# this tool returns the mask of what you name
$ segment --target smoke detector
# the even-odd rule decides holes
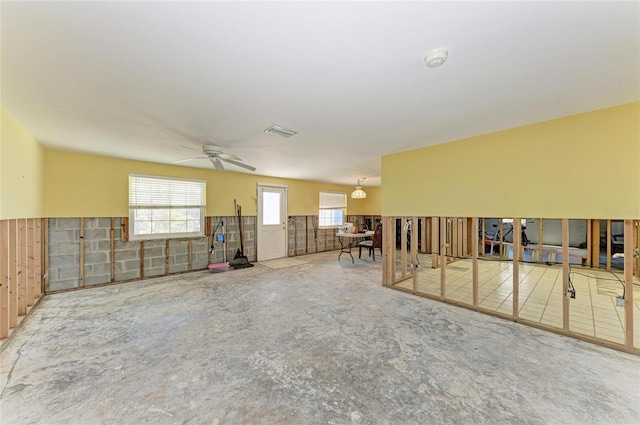
[[[433,68],[441,66],[446,60],[448,55],[448,50],[445,48],[439,48],[431,50],[427,53],[424,60],[427,67]]]

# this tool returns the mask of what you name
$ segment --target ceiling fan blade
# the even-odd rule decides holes
[[[195,152],[197,152],[201,153],[201,150],[198,150],[188,146],[184,145],[178,145],[181,147],[191,150]]]
[[[215,155],[221,159],[227,160],[231,160],[242,161],[242,159],[236,155],[232,154],[223,153],[219,153]]]
[[[194,158],[189,158],[173,161],[170,163],[179,163],[188,161],[193,160],[207,159],[207,157],[192,157]]]
[[[213,165],[216,170],[224,170],[224,166],[223,165],[219,159],[214,157],[210,157],[212,158],[209,158]]]
[[[251,171],[255,171],[257,169],[256,168],[246,164],[231,159],[227,159],[221,158],[221,160],[241,167],[247,169]]]

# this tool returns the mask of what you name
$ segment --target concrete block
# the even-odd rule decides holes
[[[139,250],[135,250],[132,249],[128,250],[116,250],[115,253],[115,261],[128,260],[139,258]]]
[[[123,265],[122,266],[122,270],[125,271],[135,271],[140,269],[140,261],[138,260],[129,260],[127,261],[123,261],[118,263]]]
[[[55,243],[61,242],[74,241],[78,241],[79,239],[77,231],[71,230],[51,230],[50,228],[49,235],[49,241],[50,247],[55,246]]]
[[[164,258],[165,256],[164,249],[165,251],[164,247],[155,247],[147,248],[146,244],[145,243],[144,256],[145,258],[160,257]]]
[[[84,256],[84,260],[85,264],[93,264],[104,263],[109,261],[107,253],[103,252],[96,252],[92,253],[86,253]]]
[[[111,218],[99,218],[98,221],[98,227],[101,228],[111,229]]]
[[[79,264],[78,260],[78,255],[50,255],[49,266],[50,268],[67,267],[73,266]]]
[[[145,268],[144,275],[145,273],[145,277],[157,276],[162,275],[165,273],[165,269],[163,264],[163,267],[157,268]]]
[[[188,264],[189,260],[188,255],[175,255],[177,256],[173,256],[175,264]]]
[[[71,279],[67,280],[49,281],[49,289],[52,291],[62,290],[67,289],[76,288],[79,286],[79,282],[76,280]]]
[[[84,236],[85,240],[98,240],[96,239],[105,240],[110,240],[110,237],[109,230],[105,229],[85,229]]]
[[[98,275],[96,276],[86,276],[84,280],[84,285],[87,286],[104,283],[110,282],[110,278],[109,275]]]
[[[59,280],[62,280],[75,278],[79,278],[79,267],[66,267],[62,268],[58,268],[58,276]]]
[[[55,228],[60,230],[65,229],[79,229],[80,225],[80,219],[78,218],[57,218],[59,219],[55,219]],[[51,221],[50,223],[49,222],[51,228]]]
[[[172,273],[187,271],[188,266],[185,264],[177,264],[169,267],[169,272]]]
[[[156,257],[150,259],[150,267],[155,267],[153,268],[160,267],[164,268],[165,264],[165,257]],[[145,258],[145,267],[147,267],[147,261]]]
[[[111,271],[111,267],[109,262],[105,262],[107,263],[103,263],[90,265],[91,269],[92,269],[91,274],[96,275],[100,275],[105,274],[109,275]]]
[[[50,250],[50,255],[71,254],[78,254],[79,252],[80,245],[78,241],[63,241],[57,242],[54,246],[50,247],[49,252]]]
[[[115,280],[118,281],[137,279],[141,276],[139,276],[139,271],[129,271],[125,272],[115,273]]]
[[[97,241],[93,241],[92,244],[92,249],[95,251],[101,251],[110,252],[111,248],[111,244],[110,240],[101,240]]]

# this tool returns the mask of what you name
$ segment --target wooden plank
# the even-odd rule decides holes
[[[635,238],[634,236],[635,244],[634,253],[639,255],[636,256],[635,269],[635,276],[640,278],[640,225],[640,221],[634,221],[634,232]],[[640,340],[639,343],[640,346]]]
[[[19,292],[18,263],[18,220],[13,219],[9,221],[9,280],[9,324],[10,328],[17,326],[17,319],[19,314],[18,309]]]
[[[455,258],[460,256],[458,250],[459,246],[458,235],[458,217],[451,217],[451,231],[450,235],[451,245],[452,246],[451,251],[451,256]]]
[[[26,270],[26,219],[18,219],[18,230],[17,235],[18,239],[17,252],[18,265],[17,263],[18,271],[17,273],[18,277],[18,316],[26,315],[27,309],[27,291],[26,287],[27,283],[26,278],[27,271]]]
[[[418,291],[418,272],[417,268],[418,260],[417,256],[418,246],[417,236],[418,228],[418,217],[412,217],[412,227],[411,250],[412,273],[413,281],[413,287],[414,293]]]
[[[600,220],[592,220],[592,245],[591,250],[592,258],[591,265],[596,268],[600,267],[599,266],[600,244]]]
[[[140,278],[144,278],[144,241],[141,241],[140,244]]]
[[[591,219],[587,219],[587,249],[586,266],[590,268],[592,260],[591,258],[592,256],[591,252],[592,248],[592,221]]]
[[[606,242],[607,240],[606,247],[606,270],[611,270],[611,260],[612,254],[611,237],[611,221],[609,218],[606,223]]]
[[[486,219],[484,218],[482,218],[482,235],[479,235],[480,239],[481,239],[482,247],[480,254],[480,255],[484,257],[486,253],[485,252],[486,248],[485,247],[486,224]]]
[[[499,256],[502,260],[503,256],[503,234],[504,236],[503,229],[503,221],[501,217],[499,220]]]
[[[406,217],[402,217],[400,221],[401,225],[400,234],[401,232],[401,278],[407,278],[407,236],[406,227],[407,221]]]
[[[422,253],[426,253],[427,251],[428,244],[427,237],[427,221],[425,217],[421,217],[417,220],[419,220],[420,226],[420,252]]]
[[[432,268],[437,268],[439,260],[439,239],[440,235],[439,231],[440,231],[439,221],[439,217],[431,217],[430,222],[431,220],[431,228],[432,232],[431,237],[431,242],[432,264]]]
[[[43,234],[42,219],[40,218],[35,219],[34,242],[34,273],[36,281],[35,282],[35,294],[36,298],[41,298],[43,291],[43,260],[42,262],[43,255],[42,238]]]
[[[625,346],[630,349],[632,348],[634,343],[633,326],[634,292],[633,283],[634,275],[633,277],[634,233],[634,229],[633,220],[626,219],[628,220],[624,220],[624,264],[625,286]]]
[[[519,260],[521,241],[521,218],[513,218],[513,265],[512,282],[513,288],[512,295],[512,315],[514,319],[518,319],[519,307]]]
[[[33,306],[35,301],[35,293],[34,262],[34,219],[26,219],[25,227],[26,233],[25,237],[26,257],[25,270],[26,268],[26,299],[27,307]]]
[[[389,269],[388,261],[389,255],[387,247],[388,240],[387,231],[388,231],[387,218],[383,216],[382,220],[383,226],[382,230],[383,234],[382,241],[383,239],[382,256],[382,282],[383,286],[388,286],[388,267]]]
[[[8,338],[10,326],[9,325],[10,321],[9,316],[9,237],[9,220],[1,220],[0,223],[0,339]]]
[[[110,242],[110,281],[113,282],[115,281],[115,218],[111,216]]]
[[[448,221],[446,217],[440,217],[440,257],[440,263],[441,273],[440,271],[441,284],[440,297],[445,299],[446,293],[446,268],[447,262],[446,258],[447,240],[447,221]]]
[[[569,330],[569,300],[568,296],[569,272],[569,226],[568,219],[562,219],[562,257],[563,279],[563,297],[562,301],[563,309],[563,328],[566,332]]]
[[[391,246],[390,264],[391,284],[396,283],[396,248],[397,244],[396,237],[396,229],[397,221],[396,217],[390,217],[390,225],[388,230],[390,237],[388,238]]]
[[[479,227],[478,229],[479,220],[477,217],[473,217],[471,223],[471,231],[472,265],[472,300],[473,307],[477,307],[479,302],[478,299],[479,295],[478,294],[479,277],[478,262],[479,240]],[[483,244],[484,247],[484,241]]]
[[[305,215],[305,254],[308,254],[308,249],[309,239],[308,235],[309,235],[308,225],[308,221],[309,217]],[[372,222],[373,224],[373,219]]]
[[[188,242],[188,270],[192,270],[192,239],[189,239]]]
[[[121,220],[121,232],[120,239],[122,242],[126,242],[129,240],[128,237],[128,217],[122,217]]]
[[[45,294],[49,292],[49,238],[49,219],[45,217],[43,225],[43,261],[43,269],[44,273],[43,277],[44,291]]]
[[[80,230],[79,243],[79,287],[84,287],[84,226],[84,217],[80,217],[80,227],[79,232]]]
[[[170,246],[170,241],[168,238],[165,243],[165,274],[169,274],[169,264]],[[211,260],[209,260],[209,263],[211,263]]]
[[[543,262],[543,220],[541,217],[539,220],[539,262]]]

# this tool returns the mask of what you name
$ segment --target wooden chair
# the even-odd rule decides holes
[[[373,256],[373,261],[375,261],[375,249],[379,248],[382,255],[382,224],[378,223],[375,228],[374,234],[372,239],[370,240],[363,241],[358,244],[359,248],[359,258],[361,258],[362,247],[369,248],[369,256]]]

